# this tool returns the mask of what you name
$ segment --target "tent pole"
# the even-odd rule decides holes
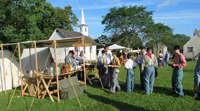
[[[90,65],[91,63],[91,45],[90,47]]]
[[[29,52],[30,64],[30,70],[32,70],[32,66],[31,55],[31,46],[29,44]]]
[[[36,70],[36,75],[38,78],[38,69],[37,56],[36,43],[36,41],[34,41],[35,54],[35,58]],[[38,98],[40,98],[39,95],[39,82],[37,77],[37,94]]]
[[[23,97],[23,86],[22,79],[23,81],[22,76],[22,72],[21,59],[20,47],[20,43],[18,41],[18,50],[19,60],[20,70],[20,74],[21,78],[20,76],[21,80],[21,94]]]
[[[84,70],[84,81],[86,85],[86,80],[85,67],[85,60],[84,49],[84,45],[83,48],[83,58]],[[82,44],[84,44],[84,37],[82,37]]]
[[[3,44],[1,44],[1,48],[2,56],[3,68],[4,80],[4,84],[5,94],[7,94],[6,89],[6,82],[5,75],[6,77],[5,72],[4,59],[3,48]]]
[[[58,99],[58,103],[60,103],[59,89],[58,76],[58,70],[57,65],[58,67],[57,60],[57,53],[56,44],[56,40],[53,41],[54,45],[55,57],[56,64],[55,62],[56,70],[56,75],[57,89],[57,93]]]

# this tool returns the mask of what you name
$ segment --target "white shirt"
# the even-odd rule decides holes
[[[128,59],[128,60],[125,64],[125,68],[128,69],[135,68],[136,67],[136,63],[130,59]]]
[[[107,58],[108,56],[109,62],[108,63],[110,64],[113,58],[112,53],[113,52],[110,51],[106,52],[106,54]]]
[[[163,60],[163,54],[161,52],[159,55],[159,60]]]

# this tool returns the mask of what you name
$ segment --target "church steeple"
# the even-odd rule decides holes
[[[82,8],[81,22],[81,24],[85,24],[84,13]]]
[[[78,27],[78,32],[81,32],[84,36],[88,36],[88,26],[85,24],[84,13],[82,8],[81,22],[81,23]]]

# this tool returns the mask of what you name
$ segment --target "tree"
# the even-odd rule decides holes
[[[158,23],[156,24],[153,23],[150,25],[144,30],[146,34],[145,39],[149,41],[146,44],[146,46],[156,46],[158,50],[159,48],[159,44],[160,44],[164,43],[167,47],[169,46],[170,48],[170,45],[169,45],[172,38],[171,37],[173,36],[173,32],[172,34],[173,30],[170,27],[165,25],[161,23]]]
[[[102,35],[96,39],[94,39],[95,42],[106,45],[110,45],[111,43],[111,38],[109,37],[106,36],[108,35]]]
[[[172,52],[173,52],[173,49],[174,45],[179,45],[182,50],[183,48],[183,47],[191,38],[190,37],[183,34],[176,34],[172,36],[171,36],[169,40],[170,41],[166,41],[162,42],[165,43],[168,48],[169,51]]]
[[[134,43],[136,39],[137,41],[139,36],[142,40],[143,39],[144,33],[144,29],[148,26],[153,22],[152,16],[153,12],[151,11],[147,11],[146,8],[148,7],[138,6],[132,6],[126,7],[128,6],[124,6],[119,8],[116,7],[112,8],[108,11],[111,11],[105,16],[103,16],[102,24],[105,25],[104,32],[107,32],[112,34],[116,36],[117,35],[121,35],[116,38],[119,43],[124,42],[127,47],[131,47]]]

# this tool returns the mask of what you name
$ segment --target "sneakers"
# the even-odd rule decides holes
[[[175,94],[174,97],[182,97],[180,98],[185,97],[183,95]]]

